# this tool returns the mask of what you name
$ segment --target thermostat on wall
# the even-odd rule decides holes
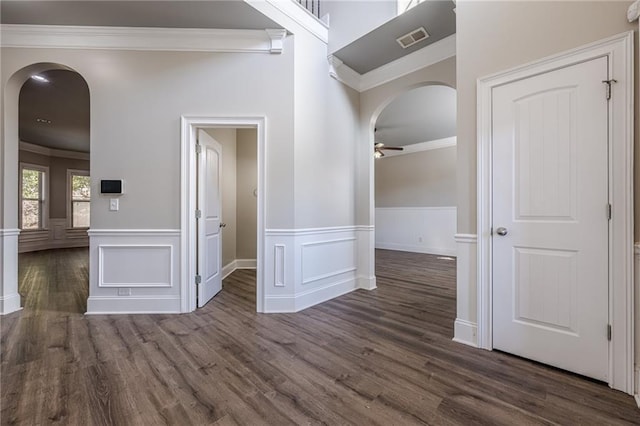
[[[123,194],[123,189],[122,180],[101,180],[101,194]]]

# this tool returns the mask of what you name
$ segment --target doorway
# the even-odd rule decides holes
[[[211,247],[216,258],[207,274],[211,280],[221,280],[238,269],[256,269],[256,310],[262,313],[264,309],[264,274],[265,190],[265,121],[263,117],[247,118],[183,117],[182,122],[182,219],[181,223],[182,237],[182,260],[184,275],[182,290],[183,312],[191,312],[219,290],[215,281],[211,281],[211,291],[199,302],[198,297],[199,290],[197,281],[203,282],[206,278],[200,273],[207,264],[203,256]],[[210,146],[220,145],[219,193],[220,213],[216,219],[211,215],[210,238],[201,234],[205,227],[200,227],[198,215],[206,216],[206,212],[197,212],[205,201],[199,201],[198,194],[203,189],[196,164],[202,164],[197,151],[205,148],[197,148],[199,138],[214,141]],[[254,240],[253,252],[242,243]],[[256,176],[251,183],[247,177],[247,169]],[[209,248],[199,244],[198,235],[201,241],[210,241]],[[230,188],[236,186],[235,197],[230,197]],[[214,236],[214,227],[219,231],[219,238]],[[248,226],[238,227],[241,221]],[[242,214],[238,214],[239,201]],[[249,207],[252,203],[255,214]],[[215,248],[219,243],[219,251]],[[227,195],[225,204],[225,191]]]
[[[608,382],[611,387],[633,393],[633,283],[632,278],[633,240],[632,164],[633,88],[632,32],[611,38],[479,81],[479,118],[478,279],[478,328],[479,346],[488,349],[499,348]],[[545,354],[536,353],[531,344],[545,349]]]
[[[88,256],[91,197],[90,166],[90,113],[89,90],[86,82],[78,72],[66,69],[44,69],[30,75],[20,89],[18,103],[18,197],[17,201],[19,234],[18,242],[19,290],[24,307],[33,310],[51,310],[70,313],[85,313],[88,294]]]

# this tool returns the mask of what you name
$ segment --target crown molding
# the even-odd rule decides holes
[[[328,59],[330,67],[330,76],[356,90],[362,92],[379,86],[454,56],[456,55],[456,34],[454,34],[403,57],[379,67],[364,74],[359,74],[334,55],[329,55]]]
[[[286,30],[278,29],[254,30],[203,29],[153,28],[78,26],[26,25],[7,24],[1,26],[1,47],[38,48],[94,49],[161,51],[190,51],[213,52],[254,53],[283,53],[283,40],[286,35]]]
[[[458,145],[458,139],[455,135],[449,138],[437,139],[431,141],[421,142],[403,146],[404,150],[400,151],[386,151],[383,157],[378,158],[378,161],[383,160],[386,158],[396,157],[402,155],[413,154],[417,152],[428,151],[435,149],[449,148]]]
[[[28,142],[20,141],[19,144],[19,150],[30,152],[46,156],[64,158],[85,160],[90,161],[90,154],[88,153],[55,149],[29,143]]]
[[[328,25],[317,18],[296,1],[286,0],[245,0],[245,2],[269,18],[285,28],[295,33],[296,26],[300,26],[304,29],[323,42],[328,43],[329,34],[328,36],[329,29]]]

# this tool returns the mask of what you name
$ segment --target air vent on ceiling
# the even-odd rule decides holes
[[[398,38],[397,41],[401,46],[401,47],[405,49],[417,43],[422,40],[424,40],[429,37],[429,35],[424,28],[425,27],[421,27],[405,35]]]

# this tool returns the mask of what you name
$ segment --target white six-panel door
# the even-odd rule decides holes
[[[198,286],[198,307],[202,307],[216,295],[222,289],[221,270],[221,234],[220,230],[221,218],[221,156],[222,146],[203,130],[198,130],[199,153],[197,157],[198,165],[197,194],[198,192],[197,207],[200,212],[200,217],[197,221],[197,246],[198,250],[197,261],[197,273],[201,280]]]
[[[493,88],[492,112],[493,154],[492,160],[493,228],[493,347],[498,349],[601,380],[607,381],[608,363],[607,325],[608,321],[608,112],[603,81],[608,79],[608,58],[603,57]]]

